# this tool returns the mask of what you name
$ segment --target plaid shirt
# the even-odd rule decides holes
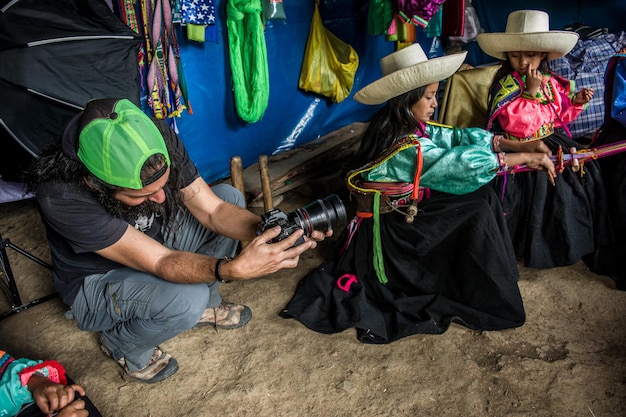
[[[567,79],[574,80],[576,85],[575,92],[583,88],[593,88],[595,92],[593,98],[589,103],[587,109],[580,114],[569,126],[573,139],[582,137],[591,138],[603,123],[605,114],[604,93],[605,88],[604,77],[607,65],[611,57],[615,55],[622,47],[626,46],[626,32],[623,31],[619,34],[605,33],[586,40],[581,39],[567,55],[550,62],[551,69],[556,73]]]

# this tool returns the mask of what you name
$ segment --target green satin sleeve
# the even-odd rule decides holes
[[[441,125],[427,124],[427,131],[429,138],[418,138],[421,144],[423,159],[423,167],[419,185],[435,190],[458,195],[472,192],[489,182],[495,177],[498,167],[497,155],[491,149],[492,134],[484,129],[476,128],[459,129]],[[380,164],[368,172],[366,176],[368,181],[390,181],[413,182],[416,168],[416,148],[412,147],[399,152],[384,164]]]

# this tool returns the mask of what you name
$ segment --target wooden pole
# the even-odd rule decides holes
[[[231,181],[232,185],[240,191],[244,197],[244,205],[245,203],[245,190],[243,178],[243,173],[242,162],[240,156],[234,156],[231,158],[230,165]]]
[[[265,213],[273,208],[273,202],[270,181],[268,166],[268,157],[265,155],[260,155],[258,159],[263,197],[264,207]]]
[[[233,186],[241,192],[244,198],[244,207],[246,207],[246,197],[243,177],[243,173],[242,162],[240,156],[233,156],[230,161],[231,182]],[[242,250],[248,245],[249,241],[242,241],[240,242]]]

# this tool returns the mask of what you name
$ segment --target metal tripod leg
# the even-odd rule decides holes
[[[0,259],[5,278],[10,294],[11,309],[1,314],[0,315],[0,320],[39,304],[59,296],[56,292],[40,298],[24,303],[22,302],[9,261],[6,248],[12,249],[31,260],[52,271],[52,266],[48,263],[29,253],[10,242],[9,238],[5,239],[0,233]]]

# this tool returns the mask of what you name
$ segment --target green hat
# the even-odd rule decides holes
[[[80,160],[91,173],[108,184],[131,189],[140,189],[161,177],[170,163],[168,151],[162,135],[152,120],[140,109],[127,99],[96,99],[88,102],[84,110],[72,119],[65,130],[62,141],[63,152],[71,158]],[[141,181],[141,169],[148,158],[156,154],[163,154],[167,164],[147,181]]]

